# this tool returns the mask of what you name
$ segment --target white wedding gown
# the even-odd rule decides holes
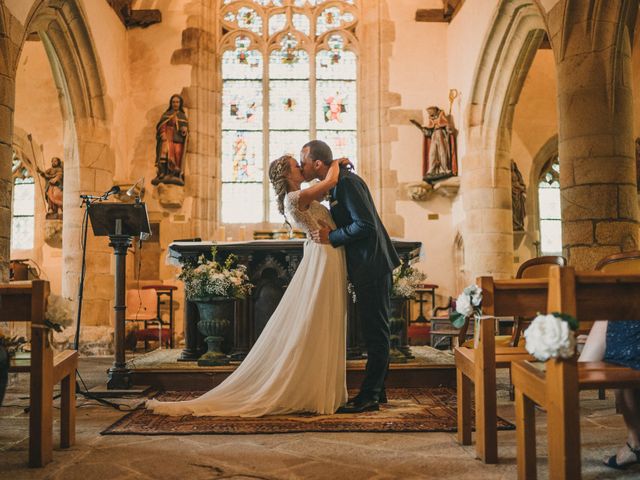
[[[311,412],[319,414],[331,414],[347,401],[346,376],[346,268],[344,249],[314,243],[308,239],[304,246],[304,255],[279,304],[255,344],[239,367],[218,386],[196,399],[179,402],[147,401],[147,408],[158,414],[175,415],[254,417],[299,412]],[[317,229],[319,219],[335,227],[329,211],[315,200],[305,212],[298,209],[299,190],[288,194],[285,199],[287,218],[306,231]]]

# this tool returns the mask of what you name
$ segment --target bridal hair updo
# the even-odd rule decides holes
[[[286,222],[286,217],[284,209],[284,199],[287,193],[287,189],[288,185],[287,178],[291,170],[290,165],[290,161],[293,157],[289,155],[284,155],[271,163],[269,169],[269,178],[275,192],[277,201],[278,211],[284,216]]]

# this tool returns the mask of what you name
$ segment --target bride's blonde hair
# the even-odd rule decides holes
[[[288,183],[287,178],[291,171],[290,160],[294,158],[289,155],[284,155],[271,163],[269,169],[269,178],[275,192],[278,210],[285,218],[285,222],[289,225],[288,221],[285,214],[284,203],[284,199],[287,193]]]

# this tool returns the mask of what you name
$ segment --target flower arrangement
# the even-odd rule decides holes
[[[482,289],[476,285],[471,285],[466,287],[463,291],[457,298],[455,302],[455,311],[450,314],[449,319],[454,327],[460,328],[464,325],[466,318],[472,316],[476,317],[481,315],[482,293]]]
[[[419,284],[426,279],[426,275],[422,272],[402,262],[400,266],[393,271],[393,281],[392,296],[404,298],[414,298],[416,289]]]
[[[571,358],[575,352],[576,341],[574,332],[578,327],[578,323],[576,319],[569,315],[554,312],[546,315],[537,315],[530,325],[524,332],[524,336],[526,340],[525,348],[532,356],[541,361],[545,361],[551,358]]]
[[[184,282],[186,296],[190,299],[195,299],[212,297],[245,298],[250,292],[253,286],[249,281],[245,266],[241,265],[232,268],[238,257],[232,254],[228,256],[223,264],[219,263],[216,259],[217,249],[212,247],[212,260],[208,260],[202,254],[194,265],[186,262],[178,278]]]

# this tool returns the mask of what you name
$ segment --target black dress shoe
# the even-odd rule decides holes
[[[345,414],[357,413],[361,413],[371,411],[379,411],[379,402],[374,400],[365,400],[367,401],[355,402],[349,402],[343,406],[338,409],[336,413]]]

